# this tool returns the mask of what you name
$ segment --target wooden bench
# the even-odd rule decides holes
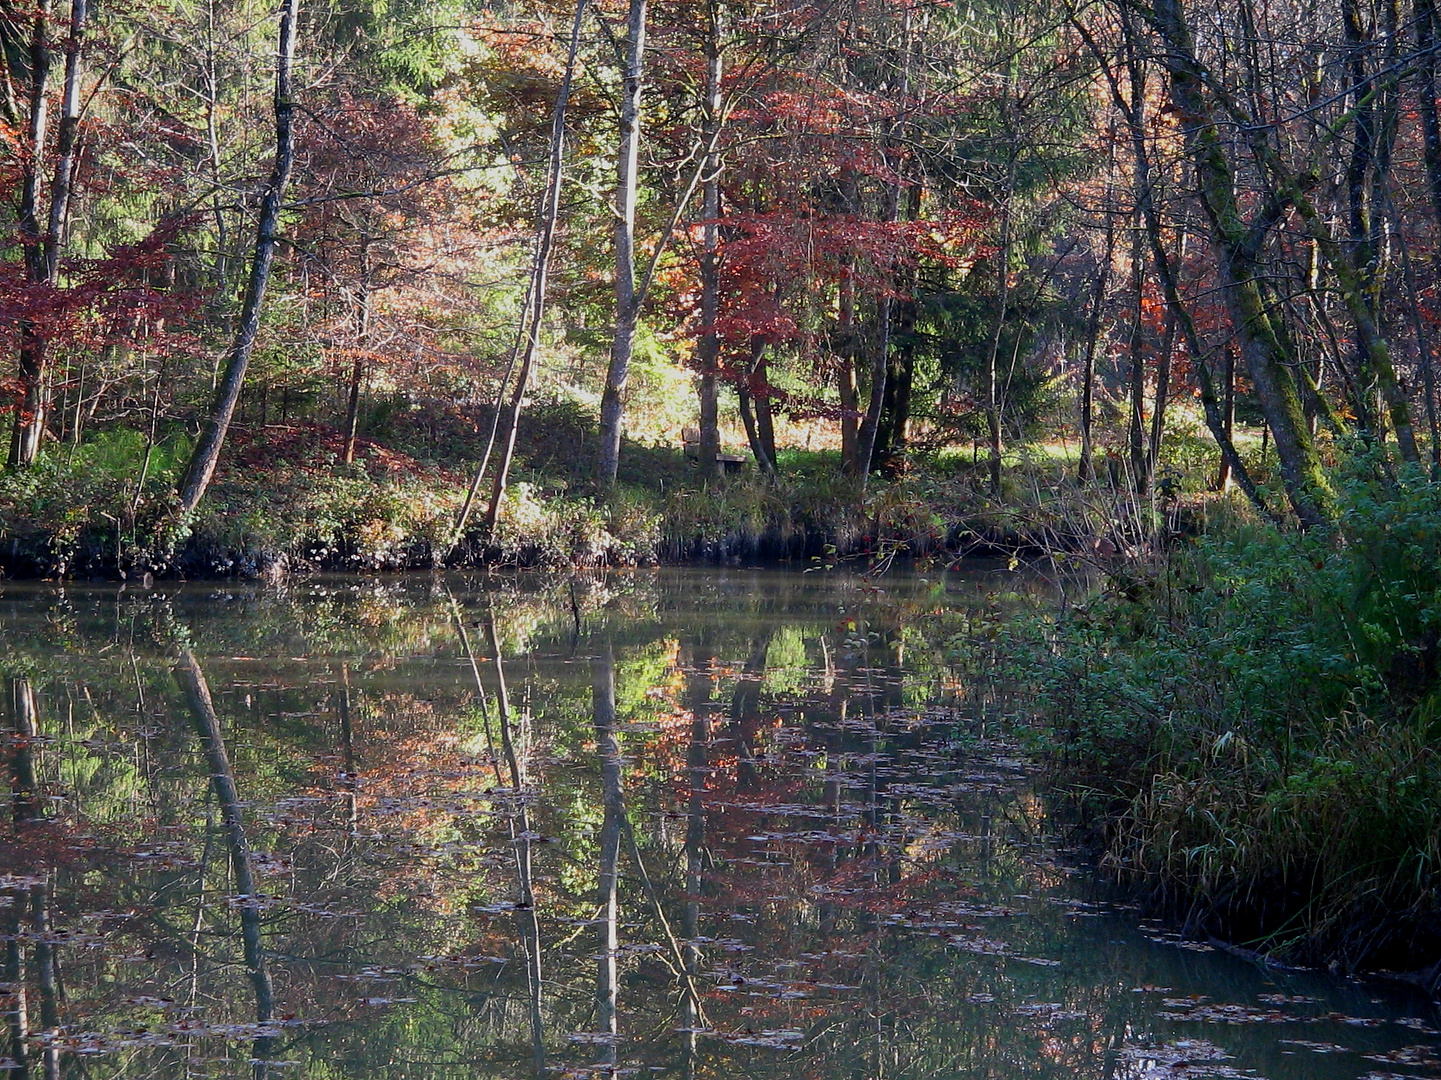
[[[717,452],[715,459],[723,474],[729,475],[743,471],[749,460],[745,455],[723,452]],[[700,462],[700,433],[698,428],[686,427],[682,433],[684,455],[689,460]]]

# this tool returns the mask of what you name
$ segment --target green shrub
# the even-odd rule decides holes
[[[172,435],[148,448],[145,436],[136,430],[99,430],[79,446],[48,446],[34,464],[25,469],[0,472],[0,538],[11,539],[41,571],[61,576],[76,571],[148,569],[174,547],[174,485],[189,455],[189,440]]]
[[[372,475],[362,461],[341,468],[325,461],[304,466],[281,463],[269,467],[230,471],[213,485],[191,526],[191,543],[198,551],[208,553],[216,572],[245,572],[281,559],[291,563],[371,569],[429,564],[444,548],[462,493],[449,476],[407,473]]]
[[[1038,692],[1042,739],[1058,783],[1074,794],[1087,819],[1101,826],[1108,864],[1199,918],[1215,932],[1349,965],[1404,961],[1441,952],[1441,764],[1434,745],[1441,702],[1441,486],[1412,471],[1391,483],[1364,459],[1338,481],[1341,515],[1332,527],[1300,534],[1247,518],[1146,564],[1115,570],[1107,591],[1021,642],[1027,677]]]

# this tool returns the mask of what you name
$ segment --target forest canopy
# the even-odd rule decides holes
[[[709,527],[677,513],[671,491],[716,492],[737,467],[772,485],[804,475],[808,499],[864,509],[868,492],[931,478],[930,508],[999,496],[1018,461],[1044,459],[1079,484],[1116,483],[1141,496],[1236,486],[1262,513],[1312,527],[1336,518],[1335,468],[1357,454],[1377,455],[1382,470],[1438,468],[1434,351],[1441,277],[1441,126],[1437,113],[1434,5],[1345,0],[1299,3],[856,0],[647,0],[233,3],[4,0],[0,180],[8,220],[0,250],[0,344],[7,469],[0,486],[6,529],[34,568],[165,569],[200,536],[216,569],[246,550],[431,562],[495,550],[504,529],[533,534],[555,498],[608,514],[611,559],[657,546],[614,520],[615,498],[631,490],[671,534]]]

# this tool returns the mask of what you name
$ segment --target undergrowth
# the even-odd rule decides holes
[[[388,446],[362,438],[354,463],[341,464],[343,441],[336,428],[305,422],[233,428],[215,481],[195,516],[182,521],[173,495],[191,440],[175,431],[151,446],[135,431],[95,430],[80,447],[48,446],[33,468],[0,473],[0,571],[14,576],[107,577],[153,574],[267,576],[305,569],[350,570],[423,568],[457,564],[586,566],[687,562],[794,561],[1007,553],[1083,547],[1095,540],[1116,549],[1133,545],[1155,528],[1155,500],[1117,500],[1107,487],[1078,489],[1072,463],[1043,455],[1013,454],[998,493],[991,493],[985,469],[953,457],[919,455],[899,476],[860,479],[844,474],[836,451],[784,451],[775,477],[752,469],[722,478],[706,478],[675,448],[626,445],[618,489],[603,499],[589,485],[591,426],[583,409],[553,402],[530,413],[497,528],[482,528],[488,482],[466,532],[453,547],[450,534],[474,461],[415,456],[465,439],[456,417],[432,417],[409,442]]]
[[[1298,960],[1362,967],[1420,968],[1441,959],[1441,683],[1441,486],[1414,472],[1393,481],[1378,476],[1376,461],[1363,461],[1338,481],[1342,510],[1334,526],[1301,534],[1237,512],[1202,537],[1107,566],[1108,587],[1051,623],[1034,623],[1015,643],[1019,674],[1038,694],[1039,736],[1054,778],[1102,844],[1104,864],[1204,932]]]

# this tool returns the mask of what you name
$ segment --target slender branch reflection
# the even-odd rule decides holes
[[[543,1005],[544,987],[539,909],[534,888],[533,857],[532,845],[535,835],[531,825],[525,774],[514,745],[510,701],[500,644],[492,616],[485,625],[496,673],[499,722],[513,800],[509,819],[511,843],[514,851],[518,894],[516,914],[526,958],[529,1009],[534,1067],[537,1078],[545,1074],[546,1062]],[[462,624],[457,621],[463,647],[475,676],[478,692],[484,700],[484,690],[477,665]]]

